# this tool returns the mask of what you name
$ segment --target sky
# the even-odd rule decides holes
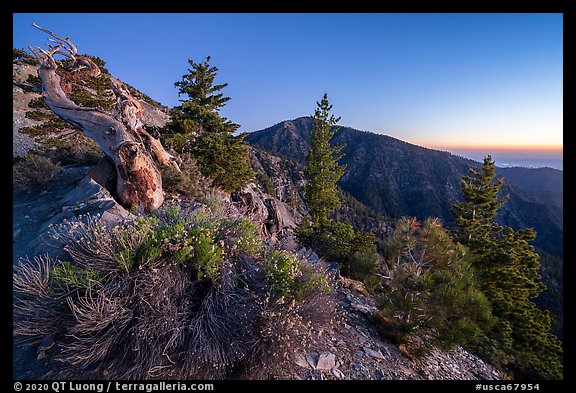
[[[222,115],[241,125],[240,131],[257,131],[282,121],[313,114],[318,100],[327,92],[334,116],[341,117],[340,125],[387,135],[422,146],[453,151],[498,149],[519,150],[535,149],[562,154],[563,134],[563,15],[558,13],[487,13],[444,14],[278,13],[231,14],[109,13],[49,13],[45,14],[15,13],[13,17],[13,47],[44,46],[48,35],[30,26],[33,21],[61,36],[70,36],[80,52],[98,56],[105,60],[111,73],[169,107],[179,104],[178,90],[174,85],[189,69],[188,58],[198,63],[210,55],[212,65],[219,68],[215,82],[229,84],[222,92],[231,99],[221,111]]]

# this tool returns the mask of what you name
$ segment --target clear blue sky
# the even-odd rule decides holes
[[[412,143],[439,148],[455,146],[538,146],[563,144],[563,14],[228,14],[90,14],[13,14],[13,46],[44,45],[48,36],[30,25],[33,21],[59,35],[70,36],[81,52],[99,56],[105,60],[111,73],[168,106],[178,105],[177,89],[173,86],[186,72],[189,58],[199,62],[209,55],[219,71],[216,82],[230,84],[223,92],[231,98],[222,114],[240,125],[242,131],[258,130],[285,120],[313,114],[317,101],[327,92],[335,115],[342,118],[340,124],[363,130],[386,134]]]

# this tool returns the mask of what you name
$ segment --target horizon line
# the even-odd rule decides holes
[[[487,150],[498,151],[522,151],[559,152],[563,152],[563,145],[532,145],[520,144],[500,145],[502,144],[494,145],[450,145],[428,144],[423,144],[421,145],[432,149],[441,150],[473,151],[483,151]]]

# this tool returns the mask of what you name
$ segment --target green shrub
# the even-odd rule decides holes
[[[181,215],[177,206],[170,206],[165,210],[164,215],[151,227],[153,242],[153,246],[161,247],[165,256],[173,263],[189,265],[195,268],[199,278],[207,278],[215,282],[222,262],[223,249],[217,243],[218,232],[214,222],[200,222],[194,220],[194,216],[186,221]]]
[[[245,377],[252,379],[274,379],[280,369],[287,367],[293,367],[293,354],[299,350],[307,351],[321,346],[324,339],[322,333],[327,327],[332,326],[335,320],[338,302],[332,291],[324,273],[315,269],[312,265],[298,261],[296,256],[286,251],[274,251],[267,254],[265,258],[265,270],[268,283],[272,292],[272,297],[267,296],[269,307],[261,314],[258,345],[254,349],[258,361],[251,364]]]
[[[54,161],[63,165],[70,165],[74,164],[83,165],[93,165],[97,164],[104,154],[100,147],[91,139],[81,133],[75,133],[70,137],[66,138],[58,137],[43,137],[41,141],[46,146],[50,148],[45,154],[53,159]]]
[[[354,279],[363,281],[367,278],[373,275],[376,270],[376,254],[373,252],[361,251],[357,251],[349,257],[348,261],[349,267],[349,273],[350,277]]]
[[[94,80],[101,81],[98,83],[93,83],[91,87],[96,87],[96,94],[90,92],[83,87],[75,84],[72,86],[72,90],[69,97],[76,105],[87,107],[99,107],[106,111],[110,109],[116,104],[116,100],[111,94],[107,94],[104,92],[99,92],[98,87],[106,78],[99,79],[94,77]]]
[[[254,377],[273,377],[274,370],[282,366],[297,345],[303,348],[315,347],[322,329],[334,320],[337,303],[324,276],[310,265],[300,263],[294,254],[282,250],[267,253],[264,270],[260,259],[245,253],[237,253],[221,245],[228,234],[256,233],[247,220],[214,215],[209,208],[192,208],[188,212],[173,206],[160,209],[153,215],[115,224],[105,223],[90,216],[53,227],[54,240],[61,243],[69,262],[56,262],[44,257],[14,265],[14,337],[16,346],[22,346],[36,356],[39,342],[47,336],[66,337],[58,342],[58,351],[47,351],[44,363],[53,377],[83,379],[121,378],[138,379],[220,379]],[[285,290],[290,301],[282,301],[272,293]]]
[[[81,55],[89,58],[99,67],[100,71],[104,74],[110,75],[110,74],[109,70],[105,67],[106,63],[107,62],[97,56],[88,55],[86,54]]]
[[[354,230],[351,224],[344,222],[336,221],[330,222],[321,228],[313,227],[305,222],[298,227],[295,234],[300,244],[312,248],[322,256],[330,260],[335,260],[341,263],[342,267],[342,274],[350,276],[353,262],[353,258],[357,260],[356,273],[360,279],[362,274],[367,273],[372,269],[370,265],[375,263],[374,261],[376,248],[375,243],[375,236],[371,233],[365,233],[361,231]],[[370,256],[372,256],[373,262],[369,262]]]
[[[221,263],[222,263],[222,250],[214,241],[214,235],[209,228],[198,228],[190,233],[192,242],[191,247],[193,251],[190,259],[192,263],[198,271],[199,278],[208,278],[212,281],[216,281]]]
[[[126,273],[130,272],[135,265],[135,255],[134,251],[129,249],[123,250],[117,250],[116,255],[116,266],[121,270],[126,272]]]
[[[13,48],[13,61],[18,60],[18,61],[22,61],[23,63],[35,66],[39,64],[38,60],[30,54],[23,49],[21,49]]]
[[[256,171],[256,179],[259,185],[264,191],[266,193],[270,195],[275,196],[275,191],[272,182],[270,178],[266,173],[262,171],[258,171],[257,173]]]
[[[290,298],[296,286],[296,278],[299,274],[299,265],[297,257],[293,254],[283,250],[281,251],[275,251],[268,253],[265,257],[265,263],[267,276],[273,292],[277,298]]]
[[[140,218],[132,223],[124,223],[114,226],[111,230],[111,236],[110,240],[111,244],[111,256],[114,262],[116,269],[127,274],[139,266],[139,262],[147,261],[142,256],[140,250],[150,245],[150,237],[153,236],[152,227],[157,220],[144,218]],[[94,239],[98,234],[94,233]]]
[[[43,97],[42,96],[29,100],[28,107],[36,109],[49,109]]]
[[[66,375],[81,379],[105,377],[139,379],[147,378],[222,379],[237,375],[251,357],[258,338],[260,316],[267,305],[257,280],[257,266],[254,260],[242,258],[230,263],[213,264],[215,257],[211,234],[174,208],[154,216],[114,225],[102,223],[90,218],[86,221],[73,222],[54,228],[71,260],[54,264],[51,260],[35,259],[35,263],[23,263],[14,267],[14,328],[15,342],[36,353],[38,343],[45,337],[59,334],[67,339],[58,343],[60,351],[50,351],[45,360],[50,371],[59,377]],[[185,239],[180,236],[200,239],[190,247],[195,249],[194,264],[174,263],[170,244],[181,244]],[[158,242],[156,235],[163,231],[174,236],[167,242]]]
[[[98,271],[91,269],[83,269],[67,261],[60,261],[57,265],[52,268],[49,273],[49,278],[51,282],[52,286],[57,285],[62,285],[70,288],[85,289],[89,287],[92,283],[96,283],[103,279]]]
[[[309,264],[299,261],[296,255],[284,250],[279,251],[273,251],[265,255],[265,263],[266,273],[275,298],[280,299],[289,300],[294,299],[299,301],[307,297],[312,293],[327,293],[332,291],[325,275],[313,269]]]
[[[29,74],[26,80],[26,82],[34,86],[42,87],[42,82],[41,78],[35,75]]]
[[[36,137],[52,133],[57,133],[62,130],[72,128],[72,125],[64,120],[58,117],[51,117],[48,121],[38,125],[30,127],[24,127],[20,128],[19,132],[28,135],[32,137]]]
[[[215,192],[211,192],[206,195],[202,198],[200,202],[206,206],[212,216],[224,216],[226,212],[227,205],[221,194]]]
[[[33,111],[28,111],[25,113],[25,117],[34,120],[45,120],[53,117],[53,115],[51,114],[46,113],[39,110],[35,110]]]
[[[297,301],[301,301],[309,297],[311,293],[329,294],[332,290],[328,281],[325,275],[319,272],[315,272],[310,269],[310,267],[301,263],[299,266],[303,273],[296,282],[296,286],[294,292],[294,297]]]
[[[383,275],[388,278],[380,290],[382,294],[378,297],[378,307],[390,320],[387,325],[380,327],[388,336],[396,334],[398,340],[419,342],[419,350],[432,345],[445,349],[450,349],[456,345],[465,345],[482,336],[484,331],[493,325],[495,321],[491,314],[491,306],[484,294],[478,289],[478,283],[470,264],[466,249],[460,243],[455,243],[437,219],[427,219],[421,224],[413,218],[403,217],[397,221],[393,234],[385,241],[387,266]]]
[[[262,250],[263,244],[257,225],[247,218],[242,216],[238,218],[227,222],[224,227],[224,236],[222,239],[231,251],[253,254],[257,254]]]
[[[406,343],[407,339],[412,331],[413,326],[394,317],[390,318],[380,311],[377,310],[370,314],[370,318],[375,325],[377,331],[382,337],[391,342],[398,345],[401,344]],[[382,301],[383,297],[379,299]]]
[[[377,275],[373,274],[366,276],[363,278],[363,282],[365,286],[369,291],[374,293],[379,291],[381,287],[381,279]]]
[[[42,126],[28,126],[24,127],[21,127],[19,130],[20,133],[33,137],[38,137],[36,136],[44,135],[46,132]]]

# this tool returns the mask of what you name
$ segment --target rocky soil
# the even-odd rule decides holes
[[[18,131],[23,127],[34,126],[41,122],[26,118],[25,113],[31,110],[27,105],[32,99],[40,96],[40,93],[26,92],[21,88],[14,85],[13,88],[13,157],[25,156],[30,149],[34,148],[37,144],[34,139]],[[13,79],[19,82],[25,82],[28,74],[37,75],[36,67],[26,64],[13,64]]]
[[[503,375],[496,369],[465,349],[458,347],[451,351],[445,352],[435,349],[427,356],[418,360],[412,358],[397,346],[383,339],[376,330],[374,323],[370,321],[368,315],[376,309],[373,298],[366,293],[361,283],[339,277],[334,283],[334,295],[338,299],[337,316],[334,324],[324,328],[321,335],[316,339],[315,347],[308,351],[296,349],[291,359],[287,361],[278,378],[294,380],[493,380],[504,379]],[[301,248],[298,252],[303,260],[313,264],[323,263],[312,250]]]

